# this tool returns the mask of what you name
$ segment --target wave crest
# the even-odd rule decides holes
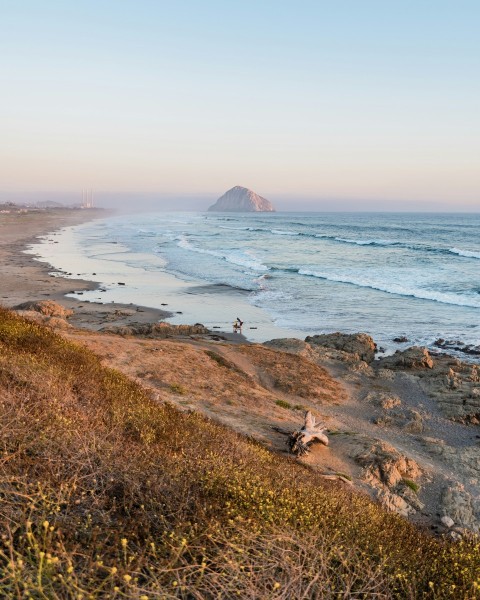
[[[450,251],[448,252],[464,257],[471,258],[480,259],[480,252],[476,252],[454,248],[452,248],[448,250]]]
[[[329,281],[348,284],[364,288],[368,288],[381,291],[392,294],[439,302],[446,304],[476,308],[480,308],[480,301],[471,300],[454,293],[448,293],[431,290],[426,290],[414,287],[410,287],[395,283],[387,283],[372,281],[351,276],[333,275],[299,268],[298,273],[301,275],[323,279]]]

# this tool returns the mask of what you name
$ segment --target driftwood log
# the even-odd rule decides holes
[[[315,418],[310,411],[307,411],[305,415],[303,426],[298,431],[291,432],[278,428],[273,428],[277,431],[288,436],[287,445],[291,453],[295,454],[297,457],[308,454],[310,446],[317,441],[327,446],[328,446],[329,442],[327,435],[323,432],[326,430],[326,425],[316,422]]]

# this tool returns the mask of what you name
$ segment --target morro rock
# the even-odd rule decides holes
[[[275,212],[273,205],[266,199],[260,196],[251,190],[240,186],[236,186],[229,190],[217,200],[215,204],[209,207],[207,211],[228,212]]]

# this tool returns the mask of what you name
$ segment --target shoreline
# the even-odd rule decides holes
[[[117,215],[117,211],[93,209],[49,209],[42,211],[18,212],[0,216],[0,305],[10,308],[27,301],[47,299],[59,301],[75,313],[68,321],[74,326],[95,331],[106,325],[146,324],[165,320],[172,325],[192,325],[200,323],[228,341],[241,343],[250,342],[256,343],[278,338],[294,338],[303,340],[308,333],[276,326],[265,310],[249,304],[246,299],[246,292],[218,284],[212,284],[205,281],[184,281],[172,273],[160,270],[155,273],[157,294],[161,294],[163,309],[141,301],[146,298],[135,298],[134,286],[115,284],[110,287],[100,280],[93,278],[102,265],[92,264],[92,273],[78,273],[76,277],[70,277],[68,272],[50,263],[48,258],[28,248],[46,241],[41,239],[50,236],[52,245],[60,242],[56,238],[72,227],[83,225]],[[480,362],[476,353],[463,352],[461,347],[450,349],[448,341],[444,348],[436,343],[436,348],[428,348],[433,355],[451,356],[473,364]],[[230,324],[237,314],[247,323],[241,334],[230,331]],[[402,342],[386,353],[381,347],[377,359],[398,351],[403,351],[413,345]],[[78,269],[84,271],[83,256],[81,258]],[[121,294],[128,296],[128,301],[121,302]],[[137,270],[127,265],[121,265],[126,269]]]
[[[68,278],[52,275],[53,266],[42,260],[37,259],[37,255],[26,253],[28,247],[38,242],[42,236],[57,236],[59,231],[64,228],[94,221],[109,215],[96,210],[70,209],[48,209],[41,212],[11,213],[0,217],[0,305],[10,309],[25,302],[43,300],[59,301],[65,307],[74,310],[74,315],[68,320],[73,326],[98,331],[104,324],[126,325],[133,321],[137,323],[151,323],[165,318],[172,313],[166,311],[139,305],[115,303],[115,305],[108,305],[71,298],[66,295],[74,288],[82,293],[96,290],[100,286],[96,282],[82,278]],[[110,317],[117,311],[116,320]],[[132,310],[134,314],[125,314]]]
[[[248,302],[248,292],[228,286],[179,276],[164,270],[160,259],[151,263],[152,269],[144,269],[143,255],[128,251],[128,260],[124,261],[125,249],[121,243],[104,241],[99,234],[98,254],[86,255],[81,244],[81,233],[66,224],[61,224],[50,239],[35,242],[44,247],[27,251],[49,264],[57,279],[62,279],[68,283],[63,287],[64,297],[70,308],[87,305],[98,306],[100,311],[109,306],[128,308],[136,307],[151,314],[153,320],[165,319],[171,325],[192,325],[200,323],[215,333],[231,341],[261,342],[280,337],[297,337],[303,339],[306,334],[300,331],[278,327],[266,311]],[[244,323],[242,334],[233,332],[233,322],[239,315]],[[88,224],[90,220],[86,219],[73,225]],[[71,270],[78,275],[81,279],[71,278]],[[53,244],[54,239],[59,242],[58,249]]]

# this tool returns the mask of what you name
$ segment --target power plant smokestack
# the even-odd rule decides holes
[[[82,190],[82,199],[81,208],[84,209],[94,208],[93,197],[93,191],[91,190]]]

